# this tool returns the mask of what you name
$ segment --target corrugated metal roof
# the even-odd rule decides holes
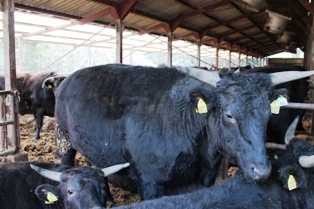
[[[79,20],[87,17],[91,17],[101,11],[104,13],[91,21],[106,25],[110,24],[114,26],[116,18],[120,18],[124,19],[125,28],[133,29],[142,33],[152,33],[166,36],[170,31],[175,35],[175,39],[181,39],[195,42],[201,38],[203,44],[218,46],[224,48],[241,50],[242,53],[249,54],[258,57],[263,57],[285,51],[287,45],[277,43],[278,35],[264,31],[264,25],[268,17],[267,9],[292,18],[289,22],[286,30],[296,34],[291,41],[296,42],[298,47],[303,50],[305,46],[309,28],[310,20],[308,16],[308,10],[301,4],[299,0],[291,0],[282,6],[283,1],[265,0],[261,9],[257,12],[252,11],[242,7],[237,3],[241,0],[162,0],[158,1],[154,0],[53,0],[15,0],[16,8],[21,11],[30,11],[38,13],[46,13],[56,17],[73,18]],[[38,24],[28,23],[34,25],[30,33],[41,29]],[[18,33],[24,33],[22,24],[18,26]],[[44,35],[53,36],[55,32],[49,32]]]

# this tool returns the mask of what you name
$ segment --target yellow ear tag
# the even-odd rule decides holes
[[[198,101],[197,107],[197,111],[196,112],[200,114],[207,113],[208,111],[207,106],[203,99],[200,98]]]
[[[270,104],[271,108],[271,113],[274,114],[279,114],[280,111],[280,107],[287,105],[288,103],[287,99],[281,95],[279,97]]]
[[[47,87],[49,88],[53,88],[51,84],[48,84]]]
[[[289,191],[293,190],[297,188],[297,184],[295,179],[293,175],[289,175],[288,182],[288,187]]]
[[[56,197],[53,193],[49,192],[48,191],[47,198],[48,201],[45,201],[45,204],[52,204],[57,201],[58,201],[57,195]]]
[[[280,108],[280,106],[278,106],[276,100],[274,101],[270,104],[271,109],[271,113],[274,114],[279,114]]]

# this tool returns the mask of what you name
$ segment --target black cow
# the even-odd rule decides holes
[[[53,89],[54,93],[56,91],[58,87],[61,83],[69,74],[59,74],[56,76],[49,77],[44,80],[42,84],[42,88],[48,88]]]
[[[271,142],[279,143],[284,144],[284,137],[287,129],[296,116],[303,117],[305,110],[299,109],[281,108],[279,114],[272,114],[269,119],[267,127],[267,140]],[[307,99],[307,93],[309,85],[307,81],[308,78],[304,78],[295,80],[281,84],[276,86],[276,89],[287,89],[286,97],[288,97],[289,102],[301,103],[305,103]],[[273,66],[268,66],[260,68],[255,68],[248,70],[241,69],[241,72],[258,73],[270,73],[288,71],[306,71],[306,69],[302,67],[298,66],[286,65],[275,65]],[[303,131],[304,130],[300,121],[296,130]]]
[[[56,94],[56,113],[57,131],[56,136],[63,153],[62,163],[73,166],[76,149],[96,167],[104,167],[120,162],[127,161],[131,163],[130,173],[120,176],[116,175],[108,180],[120,186],[124,184],[126,179],[134,183],[143,199],[150,199],[165,195],[168,189],[172,189],[178,186],[194,183],[201,183],[206,186],[213,184],[222,156],[226,155],[229,162],[239,165],[246,178],[256,180],[267,178],[271,169],[266,156],[265,145],[265,134],[267,122],[270,114],[270,103],[279,96],[273,85],[298,78],[294,76],[308,76],[314,72],[301,73],[263,74],[241,74],[229,73],[221,74],[217,72],[191,68],[179,68],[197,79],[192,78],[181,73],[175,68],[159,68],[113,64],[87,68],[74,72],[61,83]]]
[[[257,183],[247,180],[241,171],[238,171],[235,176],[228,179],[219,185],[209,188],[205,188],[189,193],[173,196],[169,196],[133,204],[126,206],[117,207],[117,209],[142,209],[177,208],[192,209],[199,208],[222,209],[240,209],[244,208],[267,209],[310,209],[314,208],[314,200],[313,196],[314,190],[314,147],[303,140],[293,138],[290,142],[284,155],[276,161],[272,163],[272,172],[267,180]]]
[[[32,162],[32,165],[28,162],[24,163],[0,163],[0,209],[37,209],[41,208],[50,209],[61,209],[65,208],[70,209],[100,209],[105,208],[106,196],[105,190],[107,190],[104,177],[118,171],[129,164],[122,164],[100,170],[92,168],[86,166],[77,168],[56,164],[40,162]],[[33,170],[34,168],[38,173]]]
[[[53,90],[48,88],[42,88],[43,81],[49,77],[54,77],[58,75],[54,72],[41,72],[37,73],[17,73],[16,80],[16,84],[20,99],[19,104],[19,112],[21,115],[28,114],[34,114],[35,124],[36,128],[34,138],[36,140],[40,138],[40,130],[43,124],[43,120],[44,116],[48,116],[53,117],[55,110],[55,98]],[[4,90],[5,88],[4,76],[0,74],[0,90]]]

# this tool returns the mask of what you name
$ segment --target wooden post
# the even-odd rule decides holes
[[[122,48],[123,42],[123,31],[124,29],[123,20],[119,19],[117,20],[116,21],[116,52],[116,63],[123,63],[123,56],[122,58],[123,52],[123,46]]]
[[[201,40],[197,40],[197,52],[195,65],[198,66],[200,66],[201,52],[200,53],[201,47]]]
[[[2,145],[6,141],[5,149],[7,149],[6,153],[13,153],[17,152],[20,145],[18,119],[18,108],[15,102],[16,95],[16,67],[15,44],[14,17],[14,0],[2,0],[3,22],[3,35],[4,57],[4,66],[5,86],[5,90],[13,92],[13,94],[8,94],[4,97],[6,101],[1,102],[1,110],[4,110],[1,114],[1,121],[13,121],[13,124],[1,126],[2,132],[6,134],[5,138],[1,140]]]
[[[308,38],[306,43],[304,57],[304,67],[309,70],[314,70],[314,21],[313,14],[312,12],[309,16],[309,18],[311,18],[312,25],[310,25]],[[309,114],[311,115],[312,121],[311,131],[311,135],[314,135],[314,124],[313,126],[314,120],[314,111],[312,110]],[[311,95],[310,97],[309,95],[310,100],[309,102],[313,104],[314,102]],[[314,85],[311,81],[309,84],[312,88]],[[314,5],[313,1],[310,3],[311,5],[312,8]],[[310,93],[312,92],[310,91],[309,91]],[[309,79],[312,80],[314,79]],[[313,77],[312,75],[311,77]]]
[[[16,90],[16,68],[15,47],[15,41],[14,20],[14,1],[12,0],[3,0],[2,4],[3,14],[3,31],[4,31],[3,35],[4,57],[4,71],[6,80],[5,81],[5,89],[8,90]]]
[[[229,52],[229,62],[228,69],[230,72],[231,68],[231,49]]]
[[[168,38],[168,43],[167,41],[168,46],[167,51],[168,49],[167,60],[167,64],[168,66],[172,66],[172,43],[173,37],[172,32],[168,32],[167,36]]]
[[[216,70],[220,69],[219,68],[219,46],[217,46],[216,51]]]

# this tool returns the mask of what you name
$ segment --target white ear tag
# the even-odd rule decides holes
[[[207,106],[203,99],[200,98],[198,101],[197,108],[196,112],[200,114],[207,113],[208,111]]]
[[[274,114],[279,114],[280,110],[280,107],[287,105],[288,103],[287,99],[281,95],[279,97],[270,104],[271,109],[271,113]]]
[[[293,175],[289,175],[288,182],[288,187],[289,191],[293,190],[297,188],[297,184],[295,179]]]
[[[270,105],[271,109],[271,113],[274,114],[279,114],[280,108],[277,104],[276,101],[273,101]]]
[[[287,105],[288,103],[287,99],[281,95],[277,98],[276,102],[278,107],[279,105],[279,107]]]

